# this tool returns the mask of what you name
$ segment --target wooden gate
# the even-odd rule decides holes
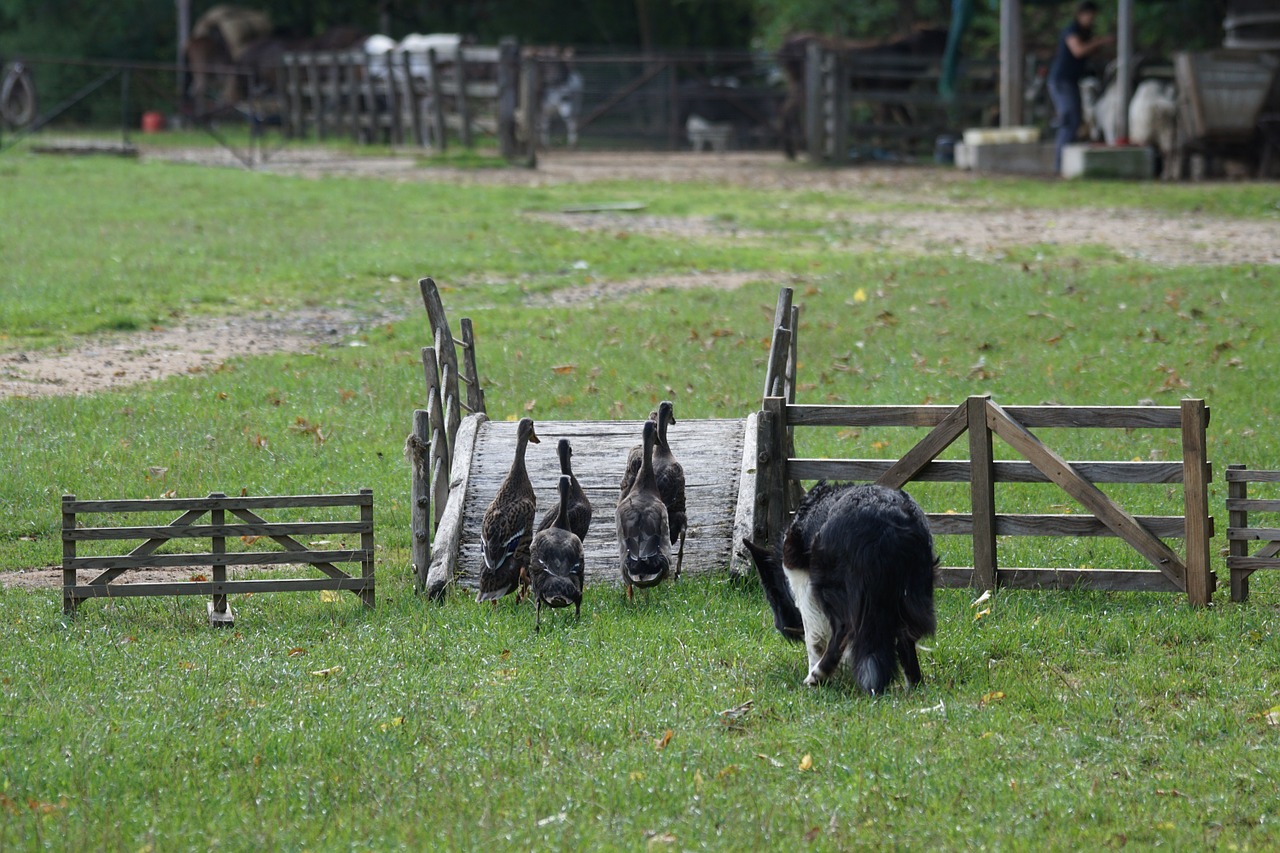
[[[374,542],[372,490],[364,489],[357,494],[256,497],[230,497],[216,492],[204,498],[180,498],[149,500],[77,500],[73,494],[62,498],[63,586],[64,613],[73,615],[81,602],[90,598],[172,595],[210,595],[209,611],[211,623],[225,625],[233,621],[226,595],[236,593],[331,590],[348,590],[359,596],[366,606],[374,606]],[[352,521],[269,522],[257,513],[265,509],[290,509],[321,507],[355,507],[359,518]],[[319,569],[326,578],[227,579],[227,566],[305,564]],[[171,582],[111,583],[129,570],[164,567],[209,567],[211,578]],[[169,524],[140,526],[84,526],[77,520],[86,515],[180,512]],[[116,542],[145,540],[126,554],[84,556],[76,552],[80,542]],[[292,537],[357,536],[360,547],[312,548]],[[209,539],[209,552],[157,553],[176,540]],[[281,546],[281,550],[227,550],[228,541],[238,539],[250,547],[265,538]],[[336,567],[335,563],[359,563],[361,572],[355,577]],[[77,583],[79,570],[100,570],[88,584]],[[228,513],[236,519],[232,524],[225,520]],[[198,523],[208,514],[208,524]]]
[[[1244,602],[1249,596],[1249,577],[1254,571],[1280,569],[1280,528],[1256,525],[1257,514],[1272,515],[1280,512],[1280,500],[1249,496],[1249,483],[1268,484],[1280,483],[1280,471],[1252,470],[1243,465],[1228,465],[1225,476],[1228,487],[1227,507],[1229,524],[1227,533],[1229,553],[1227,564],[1230,574],[1231,601]],[[1265,542],[1253,555],[1249,553],[1250,542]],[[1250,513],[1256,520],[1251,527]]]
[[[795,383],[795,325],[775,327],[766,396],[756,417],[757,469],[754,539],[758,542],[779,542],[802,480],[831,479],[874,482],[900,489],[909,481],[968,482],[971,512],[928,515],[935,534],[972,537],[973,566],[940,568],[938,582],[944,586],[1134,590],[1185,592],[1192,605],[1207,604],[1217,584],[1209,568],[1209,542],[1214,528],[1208,510],[1207,485],[1211,476],[1206,454],[1206,431],[1210,414],[1202,399],[1183,400],[1179,406],[1152,407],[1002,406],[986,396],[973,396],[957,406],[888,406],[796,405],[790,397]],[[997,548],[999,536],[1072,537],[1116,536],[1150,563],[1153,569],[1000,568]],[[1042,428],[1177,430],[1181,433],[1182,461],[1068,461],[1031,431]],[[796,427],[927,427],[931,431],[899,459],[816,459],[795,457],[792,433]],[[1054,483],[1089,514],[997,514],[996,487],[1003,483]],[[1182,485],[1181,515],[1135,516],[1097,487],[1099,483]],[[941,453],[967,434],[969,459],[938,461]],[[1016,452],[1021,460],[996,460],[994,437]],[[786,290],[779,301],[778,317],[796,317]],[[1185,552],[1180,556],[1164,540],[1182,538]]]

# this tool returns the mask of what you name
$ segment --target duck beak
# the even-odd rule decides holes
[[[529,442],[534,443],[540,443],[540,440],[536,433],[537,432],[530,432],[529,438]]]

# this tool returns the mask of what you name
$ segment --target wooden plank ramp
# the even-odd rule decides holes
[[[587,586],[621,583],[614,514],[620,481],[630,449],[639,443],[643,421],[575,422],[547,421],[535,423],[541,444],[529,446],[525,461],[538,497],[538,519],[556,504],[559,469],[556,449],[559,438],[568,438],[573,447],[573,469],[593,505],[593,519],[585,544]],[[685,470],[688,518],[683,573],[687,575],[726,571],[730,565],[735,514],[739,495],[745,423],[742,419],[680,420],[668,429],[668,441]],[[516,422],[484,421],[479,426],[463,499],[460,540],[453,579],[461,585],[475,588],[483,561],[479,536],[484,512],[509,470],[514,456]]]

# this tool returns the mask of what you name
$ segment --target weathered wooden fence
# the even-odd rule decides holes
[[[411,483],[411,558],[419,591],[427,589],[432,557],[433,531],[441,528],[451,489],[465,488],[477,426],[486,418],[484,393],[479,383],[472,323],[468,317],[460,320],[460,340],[452,335],[436,283],[430,278],[422,278],[419,285],[432,333],[433,346],[421,349],[428,408],[414,411],[412,432],[406,444],[406,453],[413,471]],[[457,542],[441,543],[435,547],[456,548]],[[459,430],[464,422],[462,411],[467,412],[466,429]],[[460,530],[460,525],[447,526],[447,530]],[[458,349],[462,350],[461,367],[458,358]]]
[[[427,50],[425,70],[415,66],[409,53],[366,54],[362,51],[285,53],[283,67],[286,125],[294,136],[315,135],[321,139],[346,136],[358,142],[384,142],[446,148],[451,132],[466,146],[471,146],[479,134],[493,134],[514,138],[515,102],[519,57],[516,42],[507,40],[500,46],[463,46],[454,51]]]
[[[794,320],[789,326],[775,325],[762,408],[756,416],[757,469],[753,537],[758,543],[779,542],[798,495],[798,482],[821,479],[871,481],[899,489],[911,481],[969,483],[971,513],[932,513],[928,516],[935,535],[972,537],[973,566],[940,568],[938,580],[944,586],[1184,591],[1193,605],[1207,604],[1217,583],[1209,567],[1209,541],[1214,531],[1206,493],[1212,470],[1206,456],[1206,431],[1210,413],[1202,400],[1184,399],[1179,406],[1153,407],[1001,406],[986,396],[975,396],[958,405],[885,406],[801,405],[794,403],[796,353]],[[1118,536],[1156,569],[1005,568],[998,565],[998,536],[1070,537]],[[1068,461],[1030,431],[1041,428],[1064,428],[1169,430],[1181,432],[1182,461]],[[798,427],[929,427],[929,433],[899,459],[816,459],[795,457],[793,431]],[[1054,483],[1090,514],[997,514],[996,488],[1005,483]],[[1182,485],[1182,515],[1135,516],[1099,489],[1097,483]],[[967,433],[969,450],[968,460],[937,461],[936,457]],[[992,438],[998,438],[1024,458],[1008,461],[995,459]],[[786,288],[779,299],[776,317],[797,317]],[[1184,555],[1177,554],[1164,539],[1184,539]],[[734,571],[742,572],[747,563],[738,561]]]
[[[346,590],[358,595],[367,607],[375,605],[373,492],[365,488],[356,494],[259,497],[230,497],[216,492],[205,498],[181,498],[148,500],[77,500],[73,494],[62,498],[63,588],[63,611],[72,616],[82,601],[97,597],[126,597],[171,595],[208,595],[211,623],[230,624],[233,617],[227,602],[228,594],[289,591]],[[227,579],[227,566],[288,565],[309,564],[327,575],[323,578]],[[258,515],[261,510],[357,507],[357,521],[271,522]],[[210,567],[211,579],[173,582],[111,583],[130,570],[166,567]],[[178,517],[166,525],[126,526],[82,526],[81,520],[85,515],[156,513],[181,512]],[[145,539],[125,555],[78,556],[77,542],[115,542]],[[315,550],[292,537],[359,536],[359,547]],[[173,541],[206,538],[210,544],[210,552],[158,553]],[[282,546],[282,550],[257,551],[227,550],[228,540],[240,539],[251,546],[264,537]],[[337,568],[336,563],[360,563],[360,576],[353,576]],[[87,584],[78,583],[78,571],[100,570]],[[227,524],[227,513],[239,520]],[[198,523],[208,514],[209,523]]]
[[[1280,514],[1280,500],[1249,497],[1249,484],[1280,483],[1280,471],[1252,470],[1243,465],[1228,465],[1224,476],[1228,486],[1226,506],[1228,513],[1228,549],[1227,566],[1230,572],[1231,601],[1244,602],[1249,596],[1249,576],[1257,570],[1280,568],[1280,528],[1250,525],[1250,513]],[[1254,554],[1249,554],[1250,542],[1265,542]]]
[[[989,62],[963,62],[954,96],[944,100],[937,88],[942,69],[940,58],[835,50],[816,43],[809,45],[805,61],[805,131],[808,154],[812,162],[847,163],[852,146],[859,146],[865,156],[880,148],[899,153],[921,153],[931,150],[938,135],[967,127],[988,125],[999,101],[997,88],[998,64]]]

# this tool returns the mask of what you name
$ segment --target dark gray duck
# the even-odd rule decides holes
[[[633,586],[644,588],[657,585],[666,577],[670,569],[670,535],[667,511],[659,493],[652,463],[658,428],[654,422],[646,421],[643,430],[643,451],[640,472],[631,488],[619,501],[616,511],[616,519],[622,577],[629,600],[633,595]]]
[[[527,472],[525,457],[528,442],[539,443],[532,419],[522,418],[517,427],[517,443],[512,466],[483,517],[481,534],[485,566],[480,570],[478,602],[497,600],[516,589],[521,582],[522,571],[527,566],[536,510],[536,496]]]
[[[559,482],[559,502],[552,516],[552,525],[536,532],[531,545],[529,570],[536,615],[534,631],[540,631],[540,612],[543,604],[556,609],[574,605],[576,616],[580,615],[584,577],[584,554],[581,539],[570,528],[573,485],[570,475],[561,475]],[[567,447],[567,442],[562,441],[561,446]]]
[[[620,482],[620,497],[625,496],[630,489],[639,473],[642,462],[643,446],[637,443],[629,452],[627,464]],[[659,415],[658,410],[649,412],[648,420],[657,423]]]
[[[674,575],[676,579],[680,577],[687,520],[684,470],[672,452],[667,440],[667,426],[676,423],[673,412],[673,402],[663,401],[659,407],[657,419],[658,427],[652,462],[658,491],[667,510],[671,545],[680,544]]]
[[[560,464],[561,477],[568,476],[570,480],[570,489],[567,510],[569,529],[581,540],[585,541],[592,517],[593,509],[590,502],[573,472],[571,463],[572,451],[570,443],[567,439],[559,439],[557,450]],[[557,506],[552,508],[542,519],[535,532],[539,532],[551,528],[555,523],[561,508]]]

